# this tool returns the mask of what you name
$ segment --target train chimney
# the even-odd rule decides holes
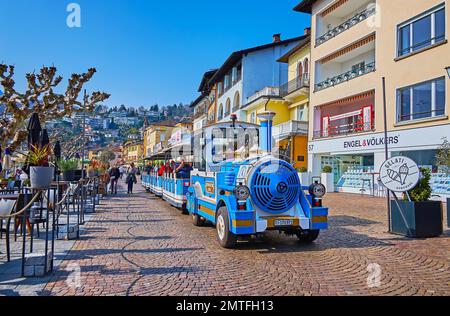
[[[273,146],[273,137],[272,133],[273,123],[273,118],[275,117],[276,113],[267,111],[269,112],[263,112],[257,115],[260,121],[261,130],[260,135],[260,149],[264,152],[268,153],[272,152]]]

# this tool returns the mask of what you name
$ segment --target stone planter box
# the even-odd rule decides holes
[[[330,173],[322,173],[321,178],[321,182],[326,188],[327,192],[331,193],[335,192],[334,179],[334,174]]]
[[[52,260],[53,260],[53,254],[49,251],[47,258],[47,268],[45,271],[45,260],[46,258],[44,254],[32,254],[28,255],[25,259],[25,263],[24,276],[27,277],[42,277],[46,275],[50,272]]]
[[[403,201],[397,201],[391,200],[391,217],[392,233],[401,235],[412,238],[428,238],[437,237],[443,234],[443,223],[442,202],[438,201],[415,202]]]
[[[298,173],[301,183],[302,186],[309,186],[311,181],[310,180],[310,176],[309,172],[304,172],[306,173]]]
[[[34,167],[30,167],[30,187],[34,189],[47,189],[49,188],[54,177],[54,168],[52,167],[40,167],[32,166]]]

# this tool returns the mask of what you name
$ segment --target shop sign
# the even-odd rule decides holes
[[[399,157],[394,157],[385,161],[381,167],[380,172],[380,177],[382,182],[385,187],[391,191],[399,193],[410,191],[416,187],[419,181],[420,177],[420,170],[417,164],[411,159],[406,157],[398,156]]]

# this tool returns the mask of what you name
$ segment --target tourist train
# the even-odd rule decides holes
[[[298,174],[292,165],[272,154],[272,122],[274,113],[267,112],[259,115],[261,125],[235,121],[236,117],[230,122],[217,123],[206,127],[194,133],[191,144],[184,144],[152,157],[153,162],[166,161],[174,155],[194,160],[192,171],[188,177],[178,177],[174,172],[162,174],[155,171],[143,176],[142,183],[146,189],[191,216],[195,227],[210,221],[216,227],[218,241],[223,248],[234,248],[239,237],[258,235],[266,231],[279,231],[289,235],[296,235],[300,241],[311,242],[316,241],[320,231],[328,228],[328,208],[322,206],[322,198],[325,194],[325,187],[319,183],[306,186],[302,185]]]

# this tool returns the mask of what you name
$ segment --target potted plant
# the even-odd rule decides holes
[[[310,178],[309,173],[306,167],[300,167],[302,168],[298,168],[297,171],[299,175],[301,182],[301,183],[303,186],[307,186],[310,185]]]
[[[31,146],[31,149],[28,155],[28,159],[30,166],[30,187],[34,189],[46,189],[50,187],[54,174],[54,167],[50,166],[49,164],[50,148],[48,144],[44,146]]]
[[[334,177],[333,170],[331,166],[324,166],[322,171],[321,180],[322,184],[326,187],[327,192],[335,192],[334,181]]]
[[[76,180],[75,174],[77,169],[78,169],[78,161],[74,159],[69,159],[67,160],[58,160],[57,164],[62,173],[62,175],[61,180],[71,182]]]
[[[391,232],[397,234],[413,238],[429,238],[441,236],[443,232],[443,224],[442,201],[430,201],[432,191],[430,185],[431,173],[429,169],[421,168],[421,178],[417,186],[409,192],[411,200],[407,199],[397,201],[392,199],[391,204]]]

